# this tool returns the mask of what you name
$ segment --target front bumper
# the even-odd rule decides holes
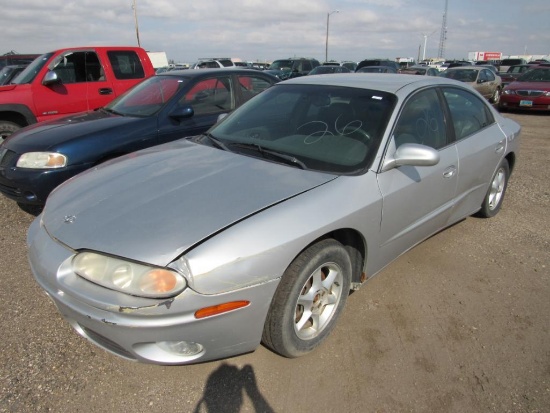
[[[279,279],[222,294],[210,295],[200,294],[188,288],[172,299],[149,299],[134,297],[104,288],[89,282],[72,273],[67,264],[74,252],[52,239],[38,223],[39,218],[30,226],[28,238],[31,269],[36,280],[54,302],[61,313],[78,333],[105,350],[130,360],[159,364],[189,364],[228,357],[252,351],[259,345],[266,316]],[[250,302],[247,307],[203,319],[196,319],[194,314],[197,309],[237,300],[246,300]],[[179,353],[166,348],[164,342],[183,342],[200,344],[201,350],[193,354]]]
[[[499,105],[500,108],[518,110],[541,111],[550,111],[550,97],[533,97],[514,95],[510,95],[502,94],[500,98]]]
[[[20,203],[38,205],[44,205],[48,196],[57,186],[83,171],[89,168],[89,165],[80,165],[76,166],[70,166],[65,168],[44,170],[40,169],[31,169],[12,167],[0,167],[0,192],[7,197]]]

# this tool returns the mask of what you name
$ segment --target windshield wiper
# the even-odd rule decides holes
[[[125,116],[125,115],[112,109],[105,107],[101,107],[100,109],[108,113],[110,113],[121,116]]]
[[[222,142],[217,138],[212,135],[212,134],[207,132],[207,133],[202,134],[201,137],[203,136],[209,139],[212,144],[220,149],[230,152],[232,151]]]
[[[229,146],[240,148],[251,149],[255,150],[262,155],[263,158],[266,158],[265,154],[271,155],[277,158],[277,159],[285,161],[288,164],[292,166],[296,166],[302,169],[307,169],[307,167],[304,163],[293,156],[284,153],[269,149],[266,149],[261,146],[257,144],[251,143],[233,143]]]

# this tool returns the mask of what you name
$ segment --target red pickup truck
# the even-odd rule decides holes
[[[61,49],[38,56],[15,80],[15,84],[0,86],[0,144],[4,138],[20,128],[34,123],[101,107],[137,83],[154,74],[153,66],[145,50],[137,47],[106,47],[102,46]]]

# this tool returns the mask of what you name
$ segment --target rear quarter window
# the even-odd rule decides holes
[[[485,102],[466,90],[453,88],[445,88],[443,92],[451,114],[456,140],[460,140],[469,136],[477,132],[494,123],[495,121]]]
[[[136,52],[130,50],[128,51],[108,51],[107,55],[114,73],[115,78],[120,80],[135,79],[141,79],[145,77],[144,69]]]

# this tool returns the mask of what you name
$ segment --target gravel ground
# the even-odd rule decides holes
[[[25,233],[33,218],[4,197],[0,197],[0,330],[3,337],[0,349],[0,412],[308,412],[321,407],[324,412],[550,412],[550,167],[550,119],[549,115],[506,114],[523,125],[521,152],[500,214],[490,221],[471,217],[434,236],[400,258],[351,297],[336,330],[322,347],[306,357],[292,360],[282,358],[261,347],[253,353],[221,361],[189,366],[163,367],[134,363],[120,359],[88,343],[70,328],[32,278],[26,258]]]

